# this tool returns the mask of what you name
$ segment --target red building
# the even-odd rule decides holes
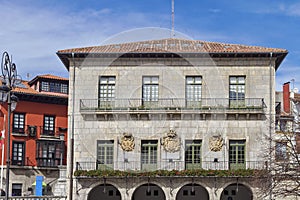
[[[59,177],[59,166],[66,166],[67,117],[68,91],[68,79],[52,75],[41,75],[34,78],[30,81],[22,81],[13,89],[12,94],[18,97],[18,101],[16,109],[11,114],[11,121],[10,156],[11,160],[10,173],[10,195],[22,196],[30,193],[31,188],[34,184],[36,175],[44,176],[45,188],[45,194],[54,194],[55,185]],[[2,102],[0,116],[0,130],[5,130],[5,138],[7,138],[7,114],[7,104]],[[0,148],[5,152],[0,154],[0,162],[3,162],[5,172],[7,139],[4,139],[4,147]],[[2,173],[1,178],[4,185],[5,182],[5,173]],[[2,184],[0,188],[6,188]]]

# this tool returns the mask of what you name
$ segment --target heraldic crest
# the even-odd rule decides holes
[[[165,151],[172,153],[176,152],[180,150],[180,141],[181,143],[180,139],[174,130],[169,130],[169,132],[167,132],[166,137],[165,135],[162,139],[161,145],[162,144]]]
[[[123,133],[123,135],[121,139],[120,145],[123,150],[126,151],[132,151],[134,149],[135,145],[134,138],[131,133]]]
[[[210,150],[215,152],[220,151],[221,151],[223,144],[223,138],[220,137],[222,136],[214,136],[210,138],[209,141],[209,146]]]

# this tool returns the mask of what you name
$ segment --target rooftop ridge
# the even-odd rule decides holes
[[[229,53],[233,52],[236,53],[263,53],[267,52],[282,53],[287,53],[287,49],[265,47],[259,46],[254,46],[238,44],[234,44],[219,42],[214,42],[198,40],[194,40],[177,38],[164,38],[166,39],[151,40],[147,40],[132,42],[123,43],[109,44],[97,46],[84,47],[67,49],[63,50],[59,50],[58,53],[115,53],[138,52],[145,52],[147,53],[154,52],[152,53],[165,51],[177,53],[222,53],[220,52]]]

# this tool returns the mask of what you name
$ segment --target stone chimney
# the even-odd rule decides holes
[[[287,82],[283,84],[283,108],[284,112],[290,114],[291,110],[290,105],[290,82]]]

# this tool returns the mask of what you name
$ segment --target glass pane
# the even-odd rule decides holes
[[[237,83],[236,77],[230,77],[230,83],[233,84]]]
[[[238,83],[240,84],[244,84],[245,82],[245,77],[238,77]]]

